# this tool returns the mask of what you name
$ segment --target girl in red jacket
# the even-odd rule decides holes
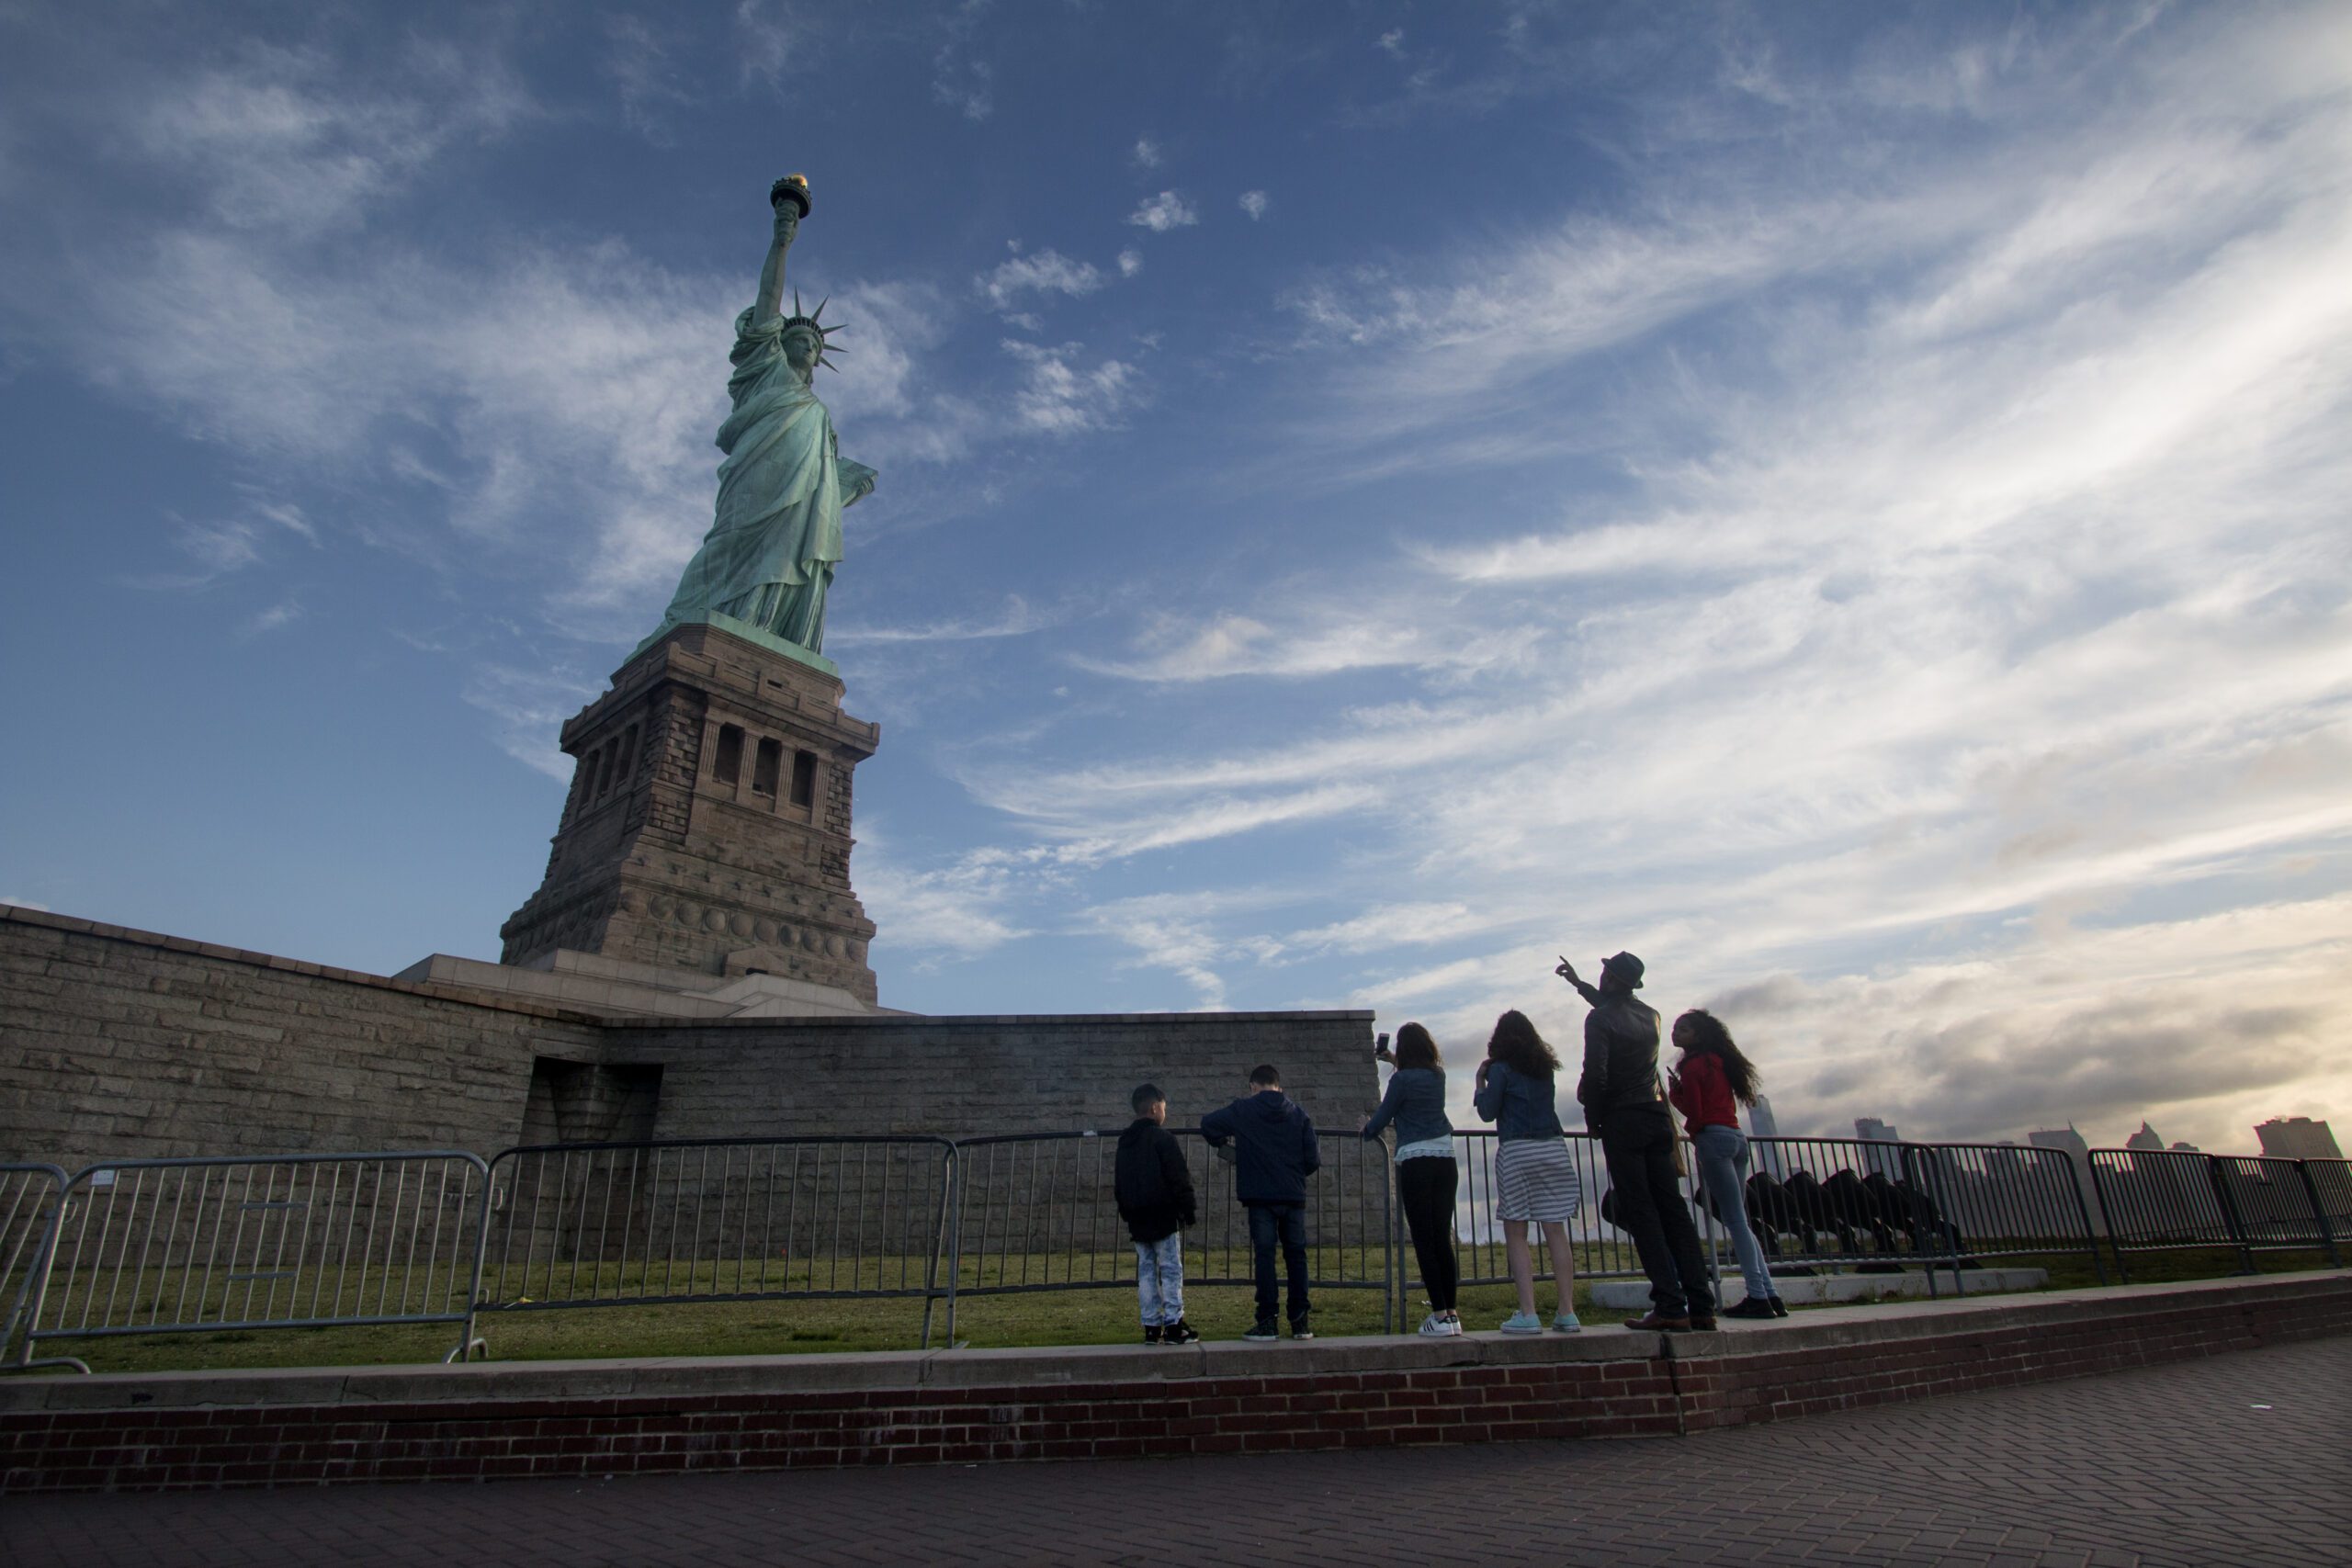
[[[1683,1053],[1668,1076],[1668,1100],[1682,1114],[1696,1154],[1706,1201],[1732,1238],[1747,1289],[1746,1300],[1723,1311],[1724,1317],[1766,1319],[1786,1315],[1786,1307],[1773,1291],[1765,1258],[1747,1217],[1745,1199],[1749,1165],[1748,1141],[1738,1126],[1737,1103],[1754,1103],[1758,1076],[1722,1022],[1702,1009],[1681,1013],[1673,1025],[1672,1042]]]

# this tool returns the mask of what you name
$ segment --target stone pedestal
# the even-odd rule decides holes
[[[579,761],[542,886],[502,928],[504,964],[543,964],[559,949],[706,975],[770,975],[846,991],[871,1006],[877,994],[866,951],[874,931],[850,885],[852,770],[876,749],[878,728],[842,713],[842,684],[829,662],[740,624],[679,626],[640,648],[614,676],[612,689],[564,725],[560,746]]]

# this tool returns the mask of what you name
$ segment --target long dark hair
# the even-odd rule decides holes
[[[1487,1045],[1488,1057],[1531,1077],[1554,1078],[1561,1066],[1559,1058],[1523,1013],[1512,1009],[1500,1015]]]
[[[1739,1050],[1725,1024],[1703,1009],[1692,1009],[1679,1016],[1673,1031],[1678,1037],[1687,1033],[1690,1042],[1683,1046],[1686,1055],[1709,1055],[1719,1059],[1731,1091],[1739,1103],[1753,1105],[1759,1084],[1759,1074],[1750,1060]]]
[[[1424,1026],[1417,1021],[1407,1021],[1397,1029],[1393,1054],[1397,1069],[1418,1068],[1442,1071],[1442,1064],[1436,1043]]]

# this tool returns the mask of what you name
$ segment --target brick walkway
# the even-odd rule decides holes
[[[2137,1371],[1668,1440],[1568,1443],[1143,1462],[317,1490],[166,1495],[17,1497],[0,1502],[0,1562],[71,1568],[102,1564],[504,1564],[919,1563],[1281,1563],[1360,1568],[1368,1562],[1662,1563],[2245,1564],[2255,1568],[2352,1563],[2352,1339],[2337,1337]]]

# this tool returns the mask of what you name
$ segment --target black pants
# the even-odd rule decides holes
[[[1279,1240],[1287,1276],[1289,1319],[1296,1325],[1309,1314],[1304,1205],[1252,1203],[1247,1206],[1255,1260],[1256,1310],[1260,1324],[1274,1323],[1278,1301],[1274,1254]]]
[[[1603,1153],[1615,1196],[1616,1225],[1632,1237],[1650,1284],[1653,1306],[1663,1316],[1712,1315],[1717,1308],[1701,1251],[1696,1227],[1682,1196],[1673,1157],[1675,1137],[1671,1119],[1662,1107],[1627,1107],[1610,1112],[1602,1135]]]
[[[1420,1276],[1432,1307],[1442,1313],[1455,1308],[1458,1271],[1453,1235],[1458,1171],[1455,1158],[1421,1156],[1398,1161],[1396,1168],[1399,1199],[1410,1232]]]

